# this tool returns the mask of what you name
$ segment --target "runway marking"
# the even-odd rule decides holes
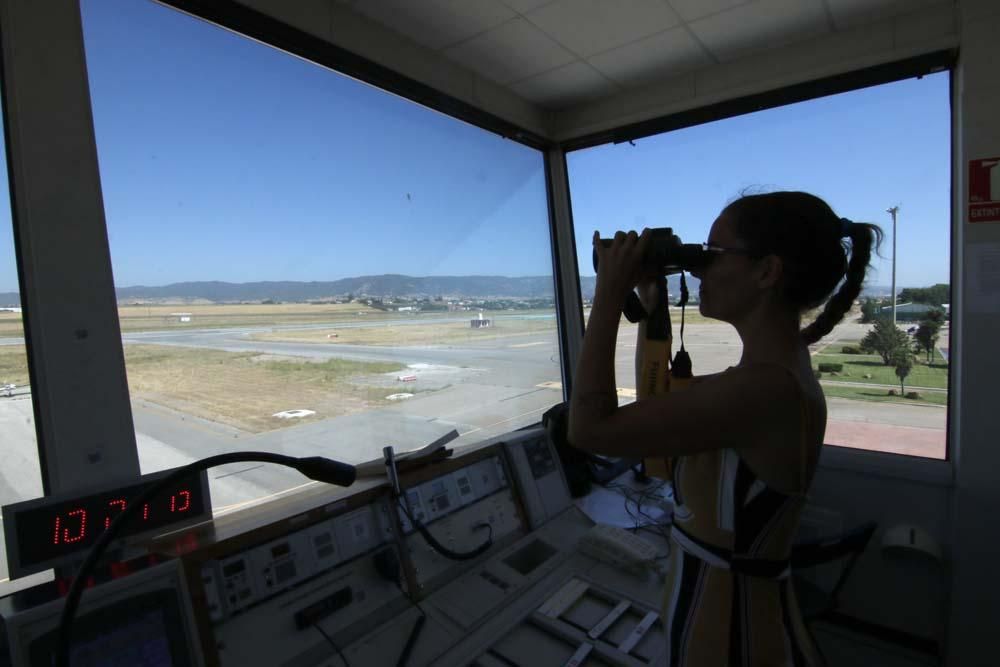
[[[620,387],[615,390],[618,396],[629,398],[636,398],[636,390],[632,388],[622,388]],[[546,382],[536,385],[536,387],[558,390],[562,388],[561,382]]]
[[[540,345],[548,344],[548,341],[536,341],[538,342],[533,342],[518,344],[509,345],[508,348],[522,348]]]

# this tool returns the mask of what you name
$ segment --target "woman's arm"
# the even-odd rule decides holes
[[[683,390],[655,396],[620,407],[603,405],[601,409],[579,409],[588,406],[570,404],[570,443],[577,448],[601,454],[630,458],[673,457],[724,448],[747,449],[797,431],[799,427],[801,391],[790,372],[773,365],[760,365],[738,368],[691,385]]]
[[[593,302],[573,380],[569,414],[568,436],[570,443],[586,439],[585,429],[592,419],[605,419],[617,409],[617,395],[615,379],[614,361],[619,325],[626,297],[638,281],[644,256],[649,243],[649,233],[646,229],[640,238],[634,231],[627,234],[618,231],[610,248],[602,246],[598,232],[594,233],[594,244],[598,257],[598,271]]]

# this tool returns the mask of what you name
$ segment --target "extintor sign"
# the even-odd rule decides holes
[[[968,219],[970,223],[985,222],[1000,222],[1000,157],[974,160],[969,161],[969,212]]]

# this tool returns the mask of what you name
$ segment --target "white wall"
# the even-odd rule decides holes
[[[962,0],[960,7],[961,53],[956,79],[956,211],[961,229],[960,302],[951,308],[959,313],[958,377],[962,405],[958,415],[954,504],[952,604],[949,628],[949,665],[996,664],[997,656],[996,634],[1000,628],[1000,446],[997,436],[997,406],[1000,359],[996,348],[1000,335],[1000,312],[997,306],[1000,289],[994,288],[991,301],[975,294],[974,286],[980,275],[980,267],[974,256],[982,248],[1000,249],[1000,223],[967,223],[967,178],[968,160],[1000,156],[1000,4],[996,0]]]

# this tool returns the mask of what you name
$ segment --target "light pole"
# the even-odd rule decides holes
[[[885,211],[892,216],[893,230],[892,257],[892,295],[891,293],[892,304],[891,309],[893,326],[896,325],[896,240],[896,218],[899,207],[898,205],[890,208]]]

